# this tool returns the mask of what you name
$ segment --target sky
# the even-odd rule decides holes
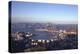
[[[78,6],[76,5],[62,4],[56,4],[52,3],[54,4],[48,3],[42,3],[28,2],[23,2],[13,1],[11,7],[12,7],[11,10],[11,21],[15,23],[15,22],[19,23],[20,22],[45,22],[58,23],[69,24],[72,23],[70,24],[74,23],[73,24],[77,23],[78,19]]]

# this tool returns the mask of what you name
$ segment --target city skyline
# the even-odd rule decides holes
[[[9,4],[9,52],[13,53],[22,52],[29,52],[44,51],[59,50],[74,49],[78,49],[78,5],[62,4],[58,4],[46,3],[32,2],[28,2],[14,1],[10,1]]]
[[[20,22],[42,22],[40,23],[45,22],[57,23],[64,24],[77,24],[78,22],[77,23],[78,19],[76,18],[78,18],[77,14],[78,16],[78,6],[76,5],[62,4],[57,4],[43,3],[39,3],[33,2],[35,3],[31,2],[20,2],[14,1],[16,2],[12,1],[11,5],[12,4],[11,8],[12,6],[11,13],[12,13],[11,18],[12,22],[16,23],[17,21],[17,23]]]

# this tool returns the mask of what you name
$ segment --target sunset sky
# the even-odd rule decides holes
[[[13,1],[11,7],[12,7],[11,11],[12,15],[11,14],[12,18],[11,16],[12,22],[45,22],[60,23],[68,24],[73,23],[73,24],[77,23],[78,13],[78,6],[76,5],[62,4],[58,4],[44,3],[40,3],[26,2],[21,2]]]

